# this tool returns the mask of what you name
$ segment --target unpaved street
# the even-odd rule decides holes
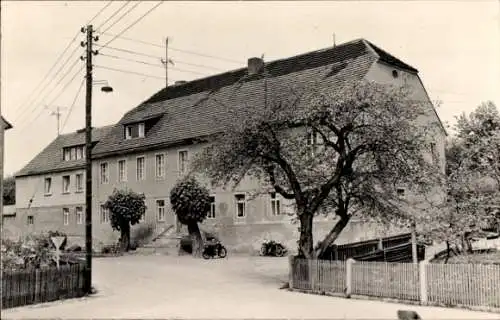
[[[499,315],[455,309],[411,306],[371,301],[338,298],[298,293],[278,289],[287,278],[287,258],[236,257],[232,256],[227,259],[211,260],[195,260],[190,257],[146,256],[125,256],[127,257],[94,259],[94,283],[99,292],[92,297],[18,308],[2,311],[2,319],[11,318],[201,318],[302,318],[359,319],[396,319],[396,312],[400,309],[416,310],[424,320],[433,319],[499,319]]]

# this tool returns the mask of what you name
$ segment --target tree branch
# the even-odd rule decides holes
[[[266,165],[266,170],[269,176],[271,184],[272,184],[276,192],[283,196],[286,199],[295,199],[295,194],[286,192],[286,190],[277,184],[275,179],[274,166],[272,165],[268,165],[267,167]]]

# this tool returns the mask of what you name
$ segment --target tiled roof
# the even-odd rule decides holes
[[[257,112],[259,107],[264,105],[264,87],[269,95],[286,97],[292,88],[314,84],[328,90],[335,90],[349,82],[362,80],[374,62],[383,58],[387,62],[412,71],[416,70],[363,39],[359,39],[330,48],[311,52],[288,58],[265,63],[266,76],[258,75],[248,76],[247,68],[240,69],[175,86],[171,86],[161,90],[143,103],[125,114],[118,124],[114,126],[110,133],[94,148],[93,157],[99,158],[118,153],[134,152],[166,146],[217,133],[224,129],[224,121],[231,121],[226,105],[238,108],[251,108]],[[160,116],[158,122],[147,132],[146,137],[127,140],[123,139],[123,124],[142,121],[153,116]]]
[[[75,169],[85,166],[85,159],[67,161],[63,161],[63,148],[78,145],[85,144],[85,130],[79,130],[76,132],[60,135],[55,139],[22,169],[16,174],[16,177],[68,170]],[[102,137],[109,133],[112,126],[104,126],[106,127],[93,128],[92,139],[94,143],[100,141]]]

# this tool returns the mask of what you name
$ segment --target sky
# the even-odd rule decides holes
[[[131,27],[134,22],[160,2],[138,1],[113,1],[91,22],[100,38],[96,45],[104,45],[124,29],[129,29],[103,49],[94,58],[93,127],[117,123],[124,114],[165,86],[165,70],[160,59],[165,58],[165,37],[169,38],[168,57],[175,63],[168,68],[169,85],[178,80],[188,81],[246,66],[247,58],[264,55],[266,62],[332,46],[334,37],[337,44],[360,38],[365,38],[416,68],[432,100],[440,103],[437,111],[442,121],[451,125],[462,112],[469,113],[483,101],[491,100],[500,106],[500,1],[458,1],[362,1],[198,2],[163,2]],[[85,49],[79,45],[86,36],[79,31],[110,1],[1,1],[1,113],[15,128],[6,132],[4,172],[7,176],[20,170],[57,136],[57,110],[59,106],[61,133],[69,133],[84,127],[85,86],[82,86],[84,61],[79,60]],[[113,88],[113,93],[104,93],[99,89],[106,83]]]

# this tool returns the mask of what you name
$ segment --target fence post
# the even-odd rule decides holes
[[[419,263],[419,269],[420,289],[420,300],[421,304],[427,304],[428,300],[428,294],[427,296],[428,291],[427,284],[427,262],[424,260]]]
[[[315,276],[313,268],[313,259],[308,259],[308,265],[309,281],[311,286],[311,290],[314,291],[315,287]]]
[[[345,294],[347,298],[350,298],[352,291],[352,285],[353,283],[352,278],[353,268],[353,264],[355,260],[351,258],[348,258],[346,262],[346,287]]]
[[[294,287],[293,279],[295,271],[294,267],[295,267],[294,261],[294,257],[295,256],[291,255],[289,257],[289,288],[291,289],[295,288]]]

